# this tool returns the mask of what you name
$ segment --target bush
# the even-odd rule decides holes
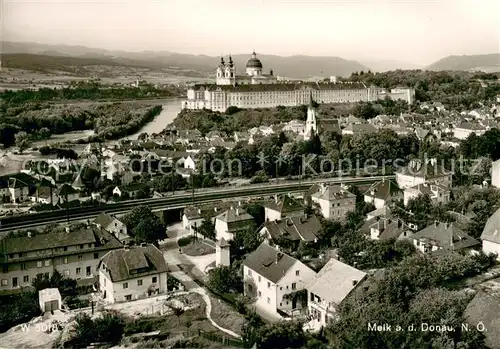
[[[194,238],[193,236],[190,236],[181,238],[177,241],[179,246],[179,247],[183,247],[188,245],[193,242]]]

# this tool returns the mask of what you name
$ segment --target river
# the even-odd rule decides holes
[[[157,133],[161,132],[168,124],[172,123],[175,118],[181,110],[181,99],[177,98],[171,99],[165,99],[148,101],[148,103],[153,104],[161,104],[163,108],[159,115],[156,116],[155,119],[143,127],[140,131],[133,135],[124,138],[126,139],[137,139],[138,135],[142,133],[149,133],[147,134]]]

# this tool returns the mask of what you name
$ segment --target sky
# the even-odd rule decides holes
[[[324,1],[238,0],[61,0],[47,1],[33,0],[3,0],[1,18],[1,35],[4,41],[19,41],[52,44],[78,45],[115,50],[138,51],[148,50],[211,55],[248,53],[254,50],[262,54],[334,56],[357,60],[381,60],[400,61],[426,65],[449,55],[500,53],[500,0],[418,0],[412,1],[364,0]]]

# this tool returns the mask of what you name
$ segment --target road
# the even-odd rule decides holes
[[[286,181],[229,188],[205,189],[196,190],[194,193],[184,192],[177,193],[163,198],[132,200],[116,203],[66,209],[61,209],[45,212],[14,216],[0,218],[0,232],[30,228],[55,223],[59,223],[67,221],[79,221],[93,218],[103,211],[112,214],[123,214],[139,205],[146,205],[157,211],[167,209],[183,208],[191,204],[196,204],[241,197],[254,197],[288,193],[304,192],[314,184],[321,183],[338,184],[342,183],[351,184],[369,184],[380,180],[384,178],[393,180],[394,176],[374,176],[370,177],[350,177],[308,180],[304,181]]]

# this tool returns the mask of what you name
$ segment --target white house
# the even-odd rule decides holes
[[[409,165],[399,170],[396,174],[396,179],[397,183],[401,189],[404,189],[428,182],[438,183],[451,189],[452,183],[452,173],[445,170],[443,166],[436,163],[431,160],[426,163],[416,160],[418,161],[411,161]]]
[[[189,169],[195,170],[196,168],[196,164],[193,158],[189,155],[190,156],[186,156],[188,157],[184,159],[184,163],[183,164],[184,168]]]
[[[500,260],[500,208],[495,211],[495,212],[487,221],[484,228],[481,236],[482,244],[482,249],[485,254],[493,253],[497,255],[497,259]]]
[[[98,265],[100,294],[103,300],[108,303],[112,303],[124,301],[129,301],[163,293],[167,290],[167,265],[161,251],[150,243],[149,245],[126,247],[125,248],[111,251],[102,257]]]
[[[460,140],[465,140],[469,136],[472,134],[477,134],[475,135],[480,136],[482,135],[486,132],[486,128],[482,126],[477,124],[467,123],[461,123],[455,127],[453,131],[454,137]]]
[[[62,305],[62,298],[60,293],[57,288],[47,288],[39,291],[39,303],[42,313],[58,310],[60,310]]]
[[[317,330],[325,326],[335,318],[336,313],[339,306],[344,300],[365,278],[367,274],[359,270],[337,260],[332,258],[323,267],[306,286],[308,303],[308,312],[312,319],[309,325],[312,329]]]
[[[112,234],[122,243],[128,243],[131,238],[128,234],[127,227],[123,222],[118,219],[113,215],[110,215],[104,212],[96,217],[93,222],[96,226],[103,229]]]
[[[380,209],[394,201],[398,200],[403,199],[403,193],[398,185],[391,180],[382,179],[382,181],[374,183],[364,194],[364,201],[367,203],[372,203],[376,209]]]
[[[249,297],[255,300],[255,305],[257,313],[263,313],[277,316],[279,311],[290,314],[295,310],[301,309],[297,297],[291,297],[291,295],[298,291],[303,290],[305,286],[316,274],[313,270],[298,260],[263,242],[256,250],[247,256],[243,263],[244,283],[244,294]]]
[[[460,251],[471,251],[478,247],[481,243],[468,235],[456,226],[451,223],[445,223],[435,222],[435,223],[415,233],[412,238],[414,246],[421,252],[425,253],[432,252],[439,250]]]
[[[244,230],[254,226],[255,222],[253,217],[240,207],[232,207],[227,210],[216,217],[215,222],[216,239],[219,240],[223,238],[227,241],[233,240],[234,234],[238,231]]]
[[[29,185],[26,183],[16,178],[9,178],[8,185],[9,195],[12,203],[17,203],[29,200]]]
[[[410,199],[414,199],[421,195],[428,195],[434,204],[447,204],[450,200],[451,192],[449,188],[443,185],[439,184],[431,184],[426,182],[409,188],[404,189],[404,205],[406,206]]]
[[[491,185],[497,188],[500,188],[500,160],[498,160],[493,162],[492,161],[491,178]]]
[[[338,185],[321,185],[318,192],[311,194],[311,201],[318,204],[320,207],[323,217],[327,219],[336,219],[340,220],[344,219],[348,212],[351,212],[355,210],[356,202],[356,196],[345,189]]]

